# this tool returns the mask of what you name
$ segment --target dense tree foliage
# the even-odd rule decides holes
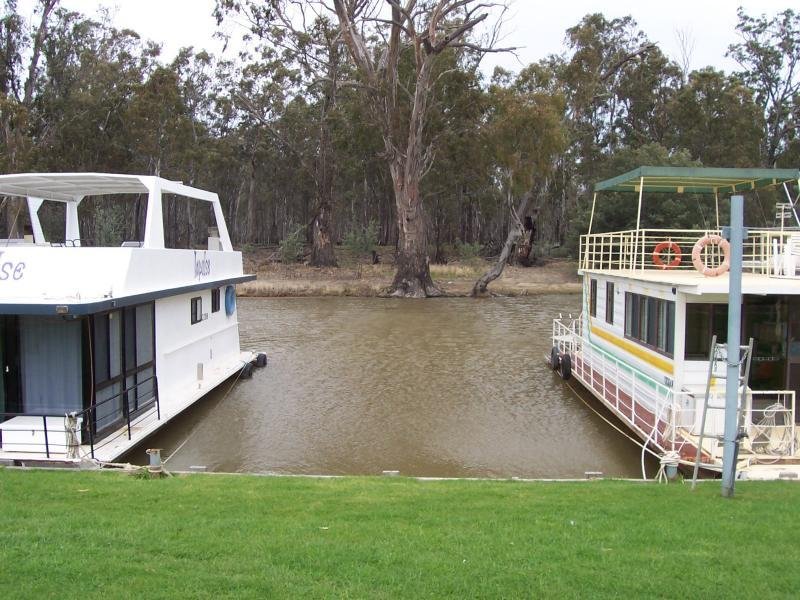
[[[738,13],[738,41],[728,51],[741,67],[731,74],[709,67],[689,73],[655,46],[630,17],[611,19],[591,13],[566,32],[564,49],[514,74],[499,70],[488,78],[478,65],[491,40],[479,39],[470,24],[484,13],[468,11],[472,2],[387,2],[384,12],[364,13],[364,6],[384,4],[341,0],[313,11],[314,2],[219,0],[216,17],[248,22],[246,48],[236,60],[225,60],[185,47],[172,62],[163,61],[159,47],[129,30],[116,28],[107,15],[83,15],[60,7],[57,0],[40,0],[30,23],[19,14],[15,0],[5,0],[0,26],[0,172],[51,171],[97,171],[156,174],[220,193],[235,245],[275,244],[300,230],[309,243],[312,265],[336,264],[335,245],[351,233],[377,227],[379,242],[398,247],[398,265],[407,264],[396,285],[426,289],[427,257],[445,261],[459,244],[481,244],[488,254],[497,254],[520,218],[520,199],[529,198],[524,210],[535,218],[537,254],[572,252],[586,224],[590,185],[599,179],[642,164],[726,166],[797,166],[800,161],[800,16],[789,9],[771,17]],[[113,230],[128,238],[141,234],[143,207],[136,203],[102,211],[88,201],[81,206],[81,220],[98,240]],[[206,237],[205,218],[194,205],[169,202],[166,211],[168,244],[197,244]],[[711,210],[698,199],[696,217],[688,217],[683,207],[664,202],[648,225],[693,225],[709,220]],[[594,218],[598,227],[629,227],[634,208],[614,199]],[[20,203],[4,199],[0,237],[16,231],[24,218]],[[751,217],[768,222],[772,212],[766,199]],[[423,243],[410,250],[410,237]]]

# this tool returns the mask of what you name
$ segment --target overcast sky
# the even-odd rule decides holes
[[[552,1],[515,0],[503,30],[502,45],[519,47],[517,53],[519,60],[510,55],[495,55],[489,58],[487,70],[496,63],[514,71],[549,54],[563,52],[564,30],[574,25],[587,13],[601,12],[608,18],[632,15],[642,30],[671,58],[680,61],[680,48],[677,37],[679,31],[692,42],[691,67],[696,68],[711,65],[730,73],[737,65],[724,56],[728,46],[736,41],[736,8],[741,5],[749,15],[765,14],[771,16],[794,4],[786,0],[674,0],[633,3],[629,1],[609,0],[602,2],[583,0]],[[93,16],[101,5],[113,11],[117,25],[135,30],[144,37],[162,44],[164,59],[169,61],[182,46],[192,46],[219,54],[222,45],[211,37],[218,28],[212,15],[215,0],[62,0],[62,5]],[[236,39],[243,30],[229,24],[223,27]],[[19,6],[22,13],[33,4],[32,0],[20,0]]]

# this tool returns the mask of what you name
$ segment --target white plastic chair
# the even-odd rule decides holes
[[[782,267],[783,265],[783,275],[790,277],[795,277],[796,274],[797,258],[800,254],[800,234],[792,233],[784,245],[783,252]]]

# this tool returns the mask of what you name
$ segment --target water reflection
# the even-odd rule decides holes
[[[579,312],[578,295],[548,295],[535,297],[478,301],[455,299],[420,301],[343,298],[294,298],[240,299],[241,346],[267,351],[271,363],[249,380],[225,385],[147,442],[148,447],[164,447],[164,457],[185,442],[167,466],[176,470],[204,464],[209,470],[325,474],[378,474],[384,470],[399,470],[402,474],[424,476],[553,477],[582,477],[585,471],[600,471],[613,476],[639,476],[638,449],[593,414],[548,368],[543,359],[549,353],[551,320],[559,312]],[[146,462],[142,449],[137,449],[128,460]]]

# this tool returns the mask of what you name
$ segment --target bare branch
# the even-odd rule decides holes
[[[605,73],[601,74],[600,79],[601,82],[606,80],[616,73],[622,66],[638,57],[658,48],[656,44],[647,44],[628,54],[616,63],[607,69]]]

